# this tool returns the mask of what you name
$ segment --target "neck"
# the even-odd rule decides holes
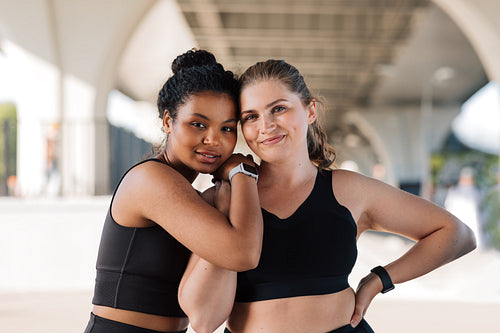
[[[259,183],[265,186],[269,184],[288,184],[290,185],[303,183],[306,180],[310,179],[310,177],[315,176],[318,168],[311,162],[307,155],[307,158],[297,159],[291,161],[271,163],[271,162],[262,161],[259,168]]]
[[[168,149],[166,148],[159,154],[158,158],[164,162],[166,164],[174,169],[178,172],[191,183],[195,180],[199,173],[196,170],[192,169],[181,163],[171,162],[171,161],[168,156]]]

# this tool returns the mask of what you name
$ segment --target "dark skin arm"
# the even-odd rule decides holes
[[[262,218],[255,180],[249,177],[234,176],[233,181],[233,191],[231,191],[231,207],[229,218],[206,202],[183,176],[173,169],[160,163],[149,162],[140,165],[127,174],[116,193],[112,208],[112,213],[116,221],[125,226],[143,227],[158,224],[194,253],[220,267],[238,271],[250,269],[257,265],[260,255],[262,239]],[[225,179],[232,168],[241,162],[254,163],[248,158],[236,153],[221,167],[220,176]]]

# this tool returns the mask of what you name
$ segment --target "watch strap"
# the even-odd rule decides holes
[[[394,289],[395,287],[387,271],[381,266],[377,266],[370,271],[375,274],[381,279],[383,286],[382,293],[386,293],[389,291]]]
[[[247,167],[247,168],[256,170],[256,168],[242,162],[232,169],[230,170],[228,178],[230,183],[234,175],[236,175],[238,173],[242,173],[249,176],[254,178],[256,181],[257,183],[258,178],[258,174],[253,172],[247,171],[245,168],[246,165]]]

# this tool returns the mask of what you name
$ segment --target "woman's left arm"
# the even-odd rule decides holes
[[[417,242],[408,251],[399,258],[384,267],[395,285],[421,276],[472,251],[476,247],[474,233],[463,223],[449,212],[427,200],[411,194],[374,179],[346,171],[336,170],[340,172],[335,177],[339,183],[348,182],[350,193],[341,189],[341,197],[346,207],[352,212],[358,227],[358,237],[363,231],[370,230],[388,232],[404,236]],[[361,319],[371,301],[383,288],[380,278],[375,273],[371,273],[361,280],[356,293],[356,307],[352,322],[355,326]]]
[[[207,261],[193,253],[185,271],[179,286],[178,297],[181,307],[189,318],[191,327],[198,333],[213,332],[227,319],[232,309],[236,290],[237,272],[224,269],[217,266]],[[205,200],[227,216],[229,214],[231,185],[226,181],[221,181],[216,183],[215,187],[208,190],[202,195]]]
[[[212,333],[221,325],[225,322],[229,315],[233,306],[236,288],[237,274],[235,271],[230,271],[216,266],[194,254],[193,253],[189,262],[180,284],[178,297],[181,307],[188,317],[192,328],[199,333],[207,332]]]

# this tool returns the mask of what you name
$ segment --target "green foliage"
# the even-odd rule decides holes
[[[483,202],[482,200],[481,208],[484,226],[489,241],[493,247],[500,250],[500,186],[496,186],[486,193]]]
[[[0,103],[0,120],[10,119],[18,121],[17,120],[17,113],[16,106],[12,103]]]
[[[487,243],[500,251],[500,186],[496,177],[500,174],[499,163],[499,156],[490,154],[475,150],[469,148],[455,143],[454,145],[447,145],[441,151],[434,154],[431,159],[432,175],[432,180],[434,188],[447,188],[457,184],[461,170],[465,167],[470,167],[475,170],[474,180],[477,187],[482,195],[482,199],[480,204],[481,216],[481,224],[483,231],[487,238]]]
[[[474,150],[468,150],[457,152],[444,152],[436,153],[431,157],[432,179],[434,186],[438,186],[442,185],[447,186],[453,185],[457,183],[461,170],[465,167],[471,167],[475,172],[474,180],[478,187],[485,190],[496,184],[496,176],[498,168],[499,157],[495,155],[489,154]]]
[[[17,148],[17,111],[15,105],[11,103],[1,103],[0,106],[0,195],[4,195],[8,194],[7,181],[8,176],[16,176]]]

